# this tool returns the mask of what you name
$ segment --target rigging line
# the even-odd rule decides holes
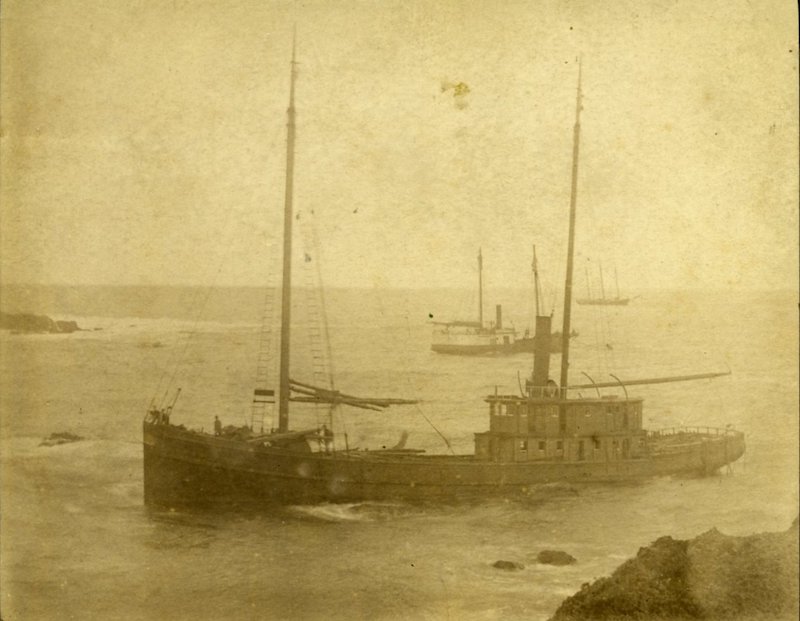
[[[597,358],[594,363],[600,366],[604,363],[599,359],[602,355],[600,343],[599,329],[597,319],[596,317],[593,317],[592,326],[592,333],[594,337],[595,345],[595,354]],[[608,370],[604,368],[604,372]]]
[[[319,381],[326,384],[330,390],[335,390],[335,378],[332,348],[324,285],[322,274],[322,252],[316,222],[316,214],[312,208],[309,216],[301,220],[304,242],[311,260],[303,263],[314,263],[313,269],[307,265],[308,294],[309,298],[315,294],[319,315],[316,319],[320,323],[322,344],[325,349]],[[335,405],[331,404],[327,409],[328,413],[328,424],[333,428]],[[346,435],[347,427],[343,414],[339,413],[339,417],[342,421],[342,426]],[[310,330],[312,342],[314,339],[313,330]],[[315,375],[318,369],[314,369]]]
[[[158,402],[158,409],[162,409],[172,384],[172,380],[167,382],[164,390],[164,394],[159,401],[157,399],[165,379],[169,374],[169,369],[175,369],[179,364],[180,359],[183,354],[179,352],[185,351],[186,344],[196,324],[194,321],[192,330],[186,331],[180,331],[175,343],[175,347],[170,347],[170,354],[160,376],[157,384],[150,401],[150,407],[155,407]],[[202,289],[196,289],[193,294],[190,304],[190,308],[196,308],[198,300],[202,293]],[[180,348],[181,341],[183,341],[183,350]]]
[[[270,275],[274,275],[274,270],[269,269],[264,279],[264,295],[262,306],[259,339],[259,349],[255,371],[252,384],[256,389],[269,389],[270,381],[275,381],[278,376],[278,363],[277,356],[273,355],[275,351],[275,339],[274,334],[278,331],[276,309],[281,285],[271,281]],[[275,412],[274,403],[268,408],[266,403],[260,400],[257,404],[255,400],[250,404],[251,428],[255,428],[256,417],[263,430],[265,416],[268,409],[270,414],[269,419],[270,428],[274,428],[274,422]],[[276,257],[278,244],[275,237],[271,237],[266,243],[268,260],[263,264],[269,266],[280,264]]]
[[[171,347],[169,356],[166,363],[163,368],[156,386],[152,394],[149,407],[154,407],[156,404],[156,400],[160,392],[165,378],[168,374],[168,370],[174,367],[177,363],[179,347]],[[190,308],[196,308],[198,299],[203,289],[195,288],[190,303]],[[176,345],[180,346],[180,341],[186,338],[186,333],[179,332]],[[166,394],[159,403],[159,406],[162,405],[166,397]],[[169,385],[167,385],[166,391],[169,391]]]
[[[445,443],[448,449],[453,456],[455,453],[448,438],[442,433],[424,413],[418,404],[413,404],[419,413],[424,419],[436,432],[442,439]]]
[[[321,244],[320,246],[314,211],[312,209],[311,227],[311,243],[313,251],[317,257],[315,268],[318,287],[318,293],[324,338],[327,353],[328,373],[328,379],[331,390],[335,389],[334,377],[335,378],[332,350],[325,294],[325,289],[321,271],[322,257]]]
[[[206,293],[203,302],[192,326],[192,328],[186,336],[183,349],[178,359],[178,361],[167,385],[165,397],[173,385],[178,372],[185,363],[187,350],[192,339],[196,334],[196,328],[200,321],[200,317],[205,311],[212,290],[216,282],[216,278],[221,271],[222,267],[221,265],[211,284],[206,287]]]
[[[216,272],[213,276],[210,283],[205,289],[205,296],[196,314],[190,331],[186,336],[183,349],[180,354],[174,370],[167,385],[165,395],[169,392],[173,385],[178,372],[183,365],[184,365],[189,344],[196,333],[197,326],[201,320],[201,316],[206,312],[206,308],[212,291],[216,285],[219,277],[224,266],[227,262],[235,245],[236,244],[225,244],[226,250],[218,262],[218,267]],[[227,221],[223,230],[223,239],[229,238],[232,227],[235,222],[232,216],[232,210],[226,210],[227,216]],[[196,296],[200,296],[201,288],[196,292]]]
[[[606,311],[604,306],[600,306],[600,311],[598,321],[600,328],[600,332],[602,345],[601,349],[603,358],[603,363],[607,372],[615,369],[611,369],[609,365],[608,344],[609,346],[607,326],[605,319]]]
[[[322,253],[316,223],[315,214],[312,209],[311,227],[311,240],[313,250],[317,257],[315,268],[318,286],[318,293],[322,323],[323,337],[326,349],[327,357],[328,382],[331,390],[335,390],[335,377],[333,357],[324,285],[321,268],[322,262]],[[333,405],[328,410],[329,423],[332,431],[333,427],[334,412],[337,406]],[[343,428],[346,435],[347,431],[343,420]]]
[[[417,402],[414,406],[423,418],[434,430],[442,439],[452,455],[456,455],[449,440],[432,422],[426,415]],[[405,318],[406,328],[408,336],[408,342],[412,342],[412,338],[408,313],[406,313]],[[409,377],[405,373],[405,380],[410,390],[412,388]],[[407,353],[407,348],[403,350]]]

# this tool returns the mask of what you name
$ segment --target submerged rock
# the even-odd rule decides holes
[[[524,565],[520,563],[515,562],[506,560],[497,560],[493,565],[494,568],[500,569],[508,571],[513,571],[520,570],[524,569]]]
[[[51,434],[48,438],[43,439],[39,446],[54,446],[62,444],[76,442],[84,439],[83,437],[69,432],[56,432]]]
[[[662,537],[649,546],[640,549],[636,557],[624,563],[610,576],[584,585],[580,591],[563,602],[550,621],[561,621],[645,619],[703,619],[720,621],[724,619],[796,619],[798,607],[798,526],[796,521],[787,532],[758,534],[747,537],[731,537],[712,530],[691,540],[675,540],[670,537]]]
[[[577,561],[574,557],[564,551],[554,550],[542,550],[537,556],[537,562],[540,564],[546,564],[560,566],[568,565],[576,563]]]

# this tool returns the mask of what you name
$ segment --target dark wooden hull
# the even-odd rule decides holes
[[[273,504],[295,504],[373,500],[414,501],[455,501],[490,497],[523,495],[544,484],[636,481],[656,476],[677,474],[698,475],[709,474],[734,461],[745,452],[742,434],[694,437],[663,451],[655,445],[652,454],[645,458],[596,461],[557,460],[502,463],[481,460],[473,456],[393,455],[367,451],[328,453],[295,451],[275,447],[255,446],[242,441],[217,437],[169,425],[145,422],[143,430],[145,503],[149,506],[169,507],[192,506],[232,509]]]

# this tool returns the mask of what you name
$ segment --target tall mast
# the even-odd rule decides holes
[[[287,432],[289,427],[289,413],[290,381],[289,375],[290,357],[291,297],[292,226],[293,216],[293,182],[295,127],[295,109],[294,104],[296,69],[295,51],[296,47],[296,33],[293,37],[289,106],[287,110],[287,143],[283,243],[282,303],[281,308],[280,367],[279,384],[279,432]]]
[[[535,306],[537,318],[540,314],[540,287],[538,273],[538,269],[535,245],[533,245],[533,258],[532,267],[534,279]]]
[[[483,298],[482,283],[482,252],[480,247],[479,249],[478,259],[479,277],[479,322],[481,327],[483,327],[483,306],[482,302]]]
[[[573,272],[575,227],[578,171],[579,142],[580,132],[581,90],[581,65],[579,59],[579,71],[577,91],[576,118],[574,127],[573,142],[572,178],[571,189],[567,266],[565,286],[562,337],[562,352],[560,383],[561,399],[567,399],[571,310]]]
[[[604,300],[606,299],[604,287],[603,276],[602,264],[600,262],[599,267],[600,280],[601,292],[601,299]]]

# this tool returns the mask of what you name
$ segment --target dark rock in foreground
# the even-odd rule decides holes
[[[537,556],[537,562],[541,564],[546,564],[560,566],[568,565],[576,563],[576,559],[568,553],[557,550],[542,550]]]
[[[69,432],[56,432],[51,434],[48,438],[43,439],[39,446],[54,446],[62,444],[76,442],[84,439],[83,437]]]
[[[492,565],[496,568],[508,571],[514,571],[524,569],[524,565],[516,562],[504,560],[498,560]]]
[[[0,313],[0,329],[5,329],[23,333],[70,333],[82,330],[75,321],[54,320],[47,316],[41,315]]]
[[[662,537],[646,548],[641,548],[635,558],[624,563],[609,577],[584,585],[578,593],[564,601],[550,621],[617,620],[637,619],[666,620],[698,619],[717,620],[729,619],[764,620],[798,619],[798,525],[796,520],[787,532],[759,534],[747,537],[725,536],[714,529],[688,541]]]

